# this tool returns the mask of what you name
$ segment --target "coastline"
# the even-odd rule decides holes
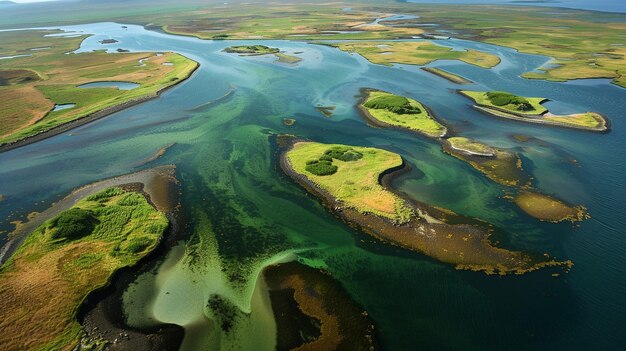
[[[8,151],[59,135],[73,129],[103,118],[115,113],[157,98],[163,93],[169,89],[173,88],[189,79],[199,69],[200,65],[198,62],[188,59],[196,63],[196,65],[185,78],[177,81],[173,84],[163,88],[155,92],[142,97],[127,101],[123,103],[105,108],[87,115],[38,133],[25,137],[21,139],[0,145],[0,153]]]

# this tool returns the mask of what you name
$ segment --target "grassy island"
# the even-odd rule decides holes
[[[415,100],[385,92],[367,89],[361,89],[364,95],[363,99],[357,106],[362,115],[370,122],[376,125],[386,127],[390,126],[408,129],[433,138],[437,138],[445,136],[447,132],[447,128],[438,122],[422,104]]]
[[[168,221],[165,215],[154,208],[141,193],[117,187],[112,187],[86,197],[70,208],[49,219],[32,232],[14,254],[0,269],[0,326],[7,337],[0,338],[0,348],[4,350],[72,350],[79,341],[83,329],[75,319],[78,308],[91,292],[108,284],[113,274],[121,268],[134,265],[156,247],[168,226]]]
[[[168,53],[159,56],[155,53],[137,53],[109,54],[102,51],[76,54],[65,54],[78,48],[84,36],[73,38],[43,37],[58,31],[16,31],[0,33],[0,40],[3,44],[0,50],[0,56],[16,55],[28,51],[28,56],[2,60],[0,64],[0,101],[11,102],[0,105],[0,145],[10,144],[14,147],[43,137],[62,132],[70,128],[155,97],[162,91],[188,78],[197,67],[197,63],[178,54]],[[140,84],[132,90],[121,90],[114,87],[80,88],[82,84],[102,81],[129,82]],[[46,47],[46,50],[31,51],[30,47]],[[57,105],[74,105],[65,109],[56,109]],[[164,65],[167,61],[172,65]]]
[[[248,45],[244,46],[232,46],[227,48],[223,50],[224,52],[237,54],[241,56],[252,56],[273,55],[276,57],[278,62],[289,64],[295,64],[303,60],[299,57],[295,56],[286,54],[280,52],[280,49],[276,48],[269,47],[264,45]]]
[[[224,48],[224,52],[250,56],[253,55],[260,55],[275,54],[281,51],[277,48],[273,48],[263,45],[247,45],[245,46],[232,46],[225,49]]]
[[[604,132],[609,130],[609,126],[607,120],[601,115],[594,112],[590,112],[567,115],[564,116],[551,114],[546,108],[540,105],[548,99],[542,98],[531,98],[518,96],[505,92],[460,91],[461,94],[472,99],[476,103],[475,108],[494,116],[526,122],[559,126],[592,131]]]
[[[544,258],[536,258],[524,253],[495,247],[489,240],[490,232],[485,225],[473,224],[459,224],[465,221],[450,211],[427,206],[402,197],[381,184],[385,176],[406,167],[400,155],[381,149],[300,141],[284,136],[280,144],[285,148],[281,157],[281,166],[285,172],[306,189],[323,200],[326,206],[348,223],[379,239],[426,255],[443,262],[454,265],[459,269],[464,269],[503,274],[511,273],[520,274],[548,266],[569,265],[569,262],[558,262]],[[311,164],[317,164],[323,161],[327,164],[320,169],[310,168]],[[328,161],[328,155],[333,161]]]
[[[369,61],[376,64],[390,65],[396,63],[401,64],[424,65],[439,60],[459,60],[477,66],[484,68],[492,68],[501,62],[498,56],[475,50],[458,51],[426,41],[419,42],[354,42],[331,44],[330,45],[338,48],[343,51],[357,53],[364,57]]]
[[[527,191],[521,191],[514,199],[515,203],[526,213],[532,217],[544,221],[556,223],[564,221],[577,222],[589,218],[587,211],[583,206],[572,206],[567,204],[562,201],[553,198],[543,194]]]

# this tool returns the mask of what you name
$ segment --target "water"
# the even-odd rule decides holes
[[[126,30],[111,22],[64,28],[71,32],[95,34],[82,42],[79,52],[102,48],[98,41],[111,36],[131,51],[176,51],[202,64],[192,78],[152,100],[50,139],[0,154],[1,229],[10,230],[9,222],[41,210],[82,184],[160,164],[176,164],[183,192],[183,205],[190,222],[186,241],[172,251],[154,274],[142,275],[125,296],[125,309],[133,325],[149,325],[156,321],[177,323],[186,327],[185,350],[252,347],[272,349],[273,328],[266,304],[259,299],[257,276],[262,266],[294,256],[329,270],[374,319],[383,345],[390,350],[590,350],[616,350],[625,346],[626,228],[626,137],[623,114],[626,91],[603,80],[586,80],[564,83],[520,79],[519,74],[547,64],[548,57],[522,54],[508,48],[454,39],[437,43],[459,49],[472,48],[498,54],[503,62],[490,71],[455,61],[441,61],[431,64],[475,81],[463,89],[507,90],[523,95],[550,97],[555,114],[594,110],[612,120],[613,131],[606,135],[498,120],[471,109],[471,102],[454,91],[460,87],[411,65],[379,66],[333,48],[288,41],[254,41],[289,52],[301,51],[303,61],[291,68],[261,57],[241,57],[221,52],[227,45],[245,45],[248,41],[206,41],[151,32],[130,24]],[[317,141],[381,147],[401,154],[414,169],[393,184],[416,199],[492,222],[499,230],[498,239],[505,247],[552,255],[576,263],[571,272],[555,279],[545,270],[523,276],[489,277],[481,273],[461,272],[415,253],[384,245],[343,225],[277,169],[268,139],[269,133],[290,133]],[[519,151],[541,190],[568,201],[585,204],[593,217],[577,226],[546,224],[529,218],[502,197],[505,189],[482,176],[468,165],[441,152],[437,143],[402,131],[369,128],[353,108],[360,87],[377,88],[419,99],[464,136]],[[249,314],[228,334],[221,334],[205,315],[208,296],[218,293]],[[533,135],[543,142],[519,143],[508,136],[512,133]],[[137,167],[160,148],[174,143],[159,160]],[[333,118],[326,118],[314,109],[318,106],[337,106]],[[206,104],[230,91],[232,84],[237,88],[231,97],[219,103]],[[284,117],[294,117],[298,122],[290,128],[281,122]]]
[[[626,13],[626,3],[622,0],[436,0],[407,0],[407,2],[418,3],[456,4],[478,4],[501,5],[518,5],[535,6],[558,7],[587,10],[610,12]]]
[[[129,82],[104,81],[99,82],[93,82],[80,85],[79,88],[116,88],[120,90],[131,90],[140,86],[140,84]]]
[[[75,107],[75,104],[71,104],[71,103],[69,104],[56,104],[53,109],[52,111],[58,111],[68,109]]]

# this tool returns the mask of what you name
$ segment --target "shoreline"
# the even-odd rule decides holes
[[[0,145],[0,153],[8,151],[41,141],[66,132],[76,128],[90,123],[126,109],[160,97],[160,95],[170,89],[175,87],[191,78],[196,71],[200,68],[200,63],[183,56],[184,57],[196,63],[196,65],[185,78],[179,80],[173,84],[163,88],[153,93],[109,107],[100,110],[87,115],[59,125],[47,130],[25,137],[21,139]]]
[[[362,106],[367,99],[370,92],[382,92],[381,90],[370,88],[360,88],[359,91],[358,100],[354,106],[365,121],[372,126],[380,128],[391,128],[410,132],[433,139],[441,139],[451,134],[450,129],[447,124],[443,122],[426,106],[420,103],[433,120],[442,125],[445,129],[444,133],[437,136],[413,129],[404,127],[396,126],[379,120],[370,114],[370,113],[366,108]]]

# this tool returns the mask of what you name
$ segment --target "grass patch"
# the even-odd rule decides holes
[[[0,349],[9,350],[25,349],[38,350],[70,350],[78,343],[82,330],[75,318],[80,305],[90,292],[107,284],[111,276],[120,268],[133,265],[157,245],[169,224],[165,215],[154,209],[141,194],[125,191],[120,188],[111,188],[81,200],[73,207],[46,221],[33,232],[13,255],[0,269],[0,327],[9,337],[0,339]]]
[[[540,115],[547,112],[548,110],[540,104],[546,100],[545,98],[529,98],[517,96],[506,92],[489,92],[467,91],[461,91],[462,94],[471,98],[479,105],[489,107],[501,109],[518,114],[527,115]]]
[[[361,106],[369,115],[373,119],[387,125],[409,129],[426,135],[430,137],[440,137],[446,134],[447,128],[436,121],[422,104],[415,100],[385,92],[379,91],[369,91],[367,96]]]
[[[346,206],[351,207],[362,213],[371,213],[383,216],[397,222],[406,222],[411,216],[413,212],[400,197],[383,188],[379,183],[378,176],[388,169],[400,166],[403,162],[401,157],[397,154],[376,148],[356,147],[334,144],[325,144],[310,142],[297,142],[286,156],[295,172],[307,178],[331,194]],[[329,175],[317,175],[307,169],[309,160],[327,160],[332,157],[332,161],[325,161],[336,167],[335,171]]]
[[[302,61],[302,58],[295,56],[282,53],[275,53],[274,55],[277,57],[279,62],[290,64],[294,64],[299,62]]]
[[[490,68],[496,66],[501,61],[498,56],[474,50],[460,51],[456,51],[451,48],[438,45],[432,42],[424,41],[418,42],[352,42],[332,44],[330,45],[338,48],[343,51],[357,53],[364,57],[369,61],[376,64],[390,65],[396,63],[402,64],[423,65],[439,60],[457,60],[461,61],[484,68]]]

